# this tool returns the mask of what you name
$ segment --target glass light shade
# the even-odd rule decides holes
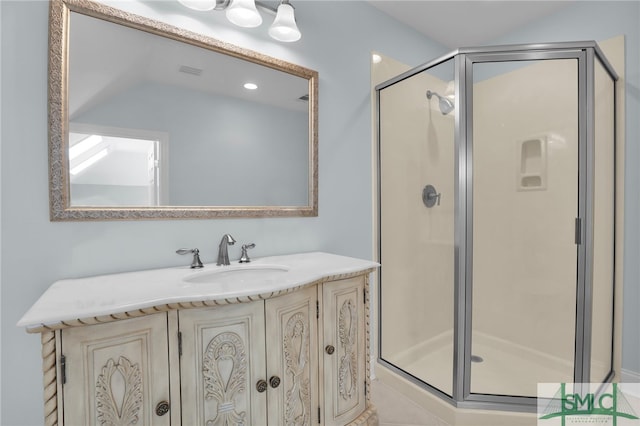
[[[294,8],[288,3],[281,3],[278,7],[276,17],[268,32],[271,37],[279,41],[288,42],[293,42],[299,40],[301,37],[301,33],[296,24],[294,12]]]
[[[199,11],[206,11],[213,10],[216,6],[216,0],[178,0],[179,3],[188,8]]]
[[[236,25],[243,27],[250,28],[259,26],[262,22],[262,18],[255,5],[255,0],[232,0],[226,11],[226,16],[229,21]]]

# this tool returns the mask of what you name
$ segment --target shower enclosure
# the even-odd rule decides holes
[[[595,42],[574,42],[461,49],[411,70],[377,86],[379,159],[379,258],[381,263],[379,305],[379,362],[458,407],[535,411],[537,383],[605,383],[613,378],[613,314],[615,254],[615,85],[617,75]]]

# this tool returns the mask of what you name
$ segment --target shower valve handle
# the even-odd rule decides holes
[[[428,194],[428,199],[431,200],[435,199],[436,201],[436,205],[440,205],[441,192],[436,194]]]
[[[439,207],[440,203],[441,193],[437,192],[437,191],[433,185],[426,185],[423,190],[422,194],[422,198],[423,202],[427,208],[430,208],[437,204]]]

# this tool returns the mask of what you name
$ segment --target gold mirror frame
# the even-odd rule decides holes
[[[87,0],[51,0],[49,22],[49,169],[50,215],[51,221],[182,219],[201,219],[227,217],[310,217],[318,215],[318,134],[317,128],[318,94],[318,72],[186,30]],[[309,83],[309,179],[308,204],[304,206],[176,206],[140,207],[72,207],[70,203],[70,184],[68,154],[68,48],[70,12],[76,12],[200,47],[211,51],[228,55],[306,79]]]

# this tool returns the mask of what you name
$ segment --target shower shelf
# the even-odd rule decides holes
[[[546,190],[547,184],[547,135],[529,137],[519,142],[517,165],[517,191]]]

